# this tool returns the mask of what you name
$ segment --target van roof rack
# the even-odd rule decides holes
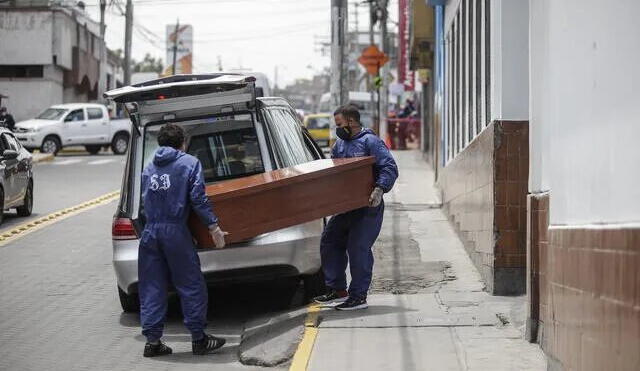
[[[185,74],[169,76],[124,87],[108,91],[104,93],[104,97],[119,103],[123,103],[162,99],[178,96],[194,95],[233,90],[244,87],[255,82],[255,77],[241,74],[225,73],[214,73],[210,74]]]

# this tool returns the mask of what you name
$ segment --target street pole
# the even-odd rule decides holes
[[[105,20],[106,0],[100,0],[99,7],[100,5],[100,53],[99,57],[100,61],[99,76],[99,93],[98,97],[102,97],[102,93],[109,88],[106,84],[106,71],[105,51],[106,47],[105,40]]]
[[[126,6],[125,21],[125,35],[124,50],[124,85],[127,86],[131,84],[131,57],[132,37],[133,15],[133,4],[132,0],[127,0]]]
[[[380,134],[379,130],[379,126],[378,111],[377,104],[374,105],[375,99],[375,92],[373,86],[372,82],[373,80],[369,74],[368,77],[370,93],[370,105],[372,113],[373,125],[373,129]],[[375,1],[369,1],[370,9],[369,32],[370,45],[375,45],[374,34],[374,23],[375,11],[376,7]],[[379,68],[378,73],[379,75]],[[379,94],[378,97],[379,100]]]
[[[381,109],[379,113],[380,121],[379,135],[382,140],[386,142],[388,135],[388,124],[387,120],[388,116],[389,98],[389,64],[387,63],[381,68],[382,84],[378,98],[380,101]],[[386,55],[390,55],[390,49],[388,41],[387,28],[387,17],[388,0],[380,0],[379,6],[383,9],[383,15],[380,21],[381,44],[382,50]]]
[[[176,71],[177,51],[178,40],[179,24],[179,19],[177,19],[176,28],[175,26],[174,35],[173,52],[172,71],[172,75],[176,75]]]
[[[330,88],[332,100],[332,109],[334,110],[338,107],[347,103],[348,99],[348,90],[346,82],[346,69],[345,56],[347,23],[348,5],[348,0],[331,0],[331,21],[332,25],[331,40],[331,77]]]

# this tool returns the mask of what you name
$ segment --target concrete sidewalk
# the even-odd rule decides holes
[[[392,193],[385,196],[386,208],[383,229],[374,249],[376,261],[368,310],[342,313],[329,308],[321,310],[319,329],[308,366],[309,370],[528,370],[546,370],[546,360],[540,348],[523,340],[524,297],[494,297],[483,291],[484,284],[447,219],[440,209],[440,196],[433,184],[433,172],[417,151],[393,152],[400,168],[400,177]]]

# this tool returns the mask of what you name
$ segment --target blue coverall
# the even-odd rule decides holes
[[[206,196],[202,166],[195,157],[170,147],[159,147],[156,152],[153,161],[144,169],[142,177],[142,191],[146,224],[140,241],[138,263],[140,314],[143,334],[149,342],[154,342],[162,337],[167,306],[167,287],[171,281],[180,296],[185,325],[191,333],[193,340],[200,340],[204,335],[208,298],[206,285],[200,269],[200,263],[187,222],[189,212],[193,208],[205,225],[210,226],[217,223],[217,219]]]
[[[372,247],[380,232],[383,219],[384,207],[384,201],[378,207],[365,207],[334,216],[329,220],[324,230],[321,240],[321,258],[325,282],[328,288],[340,291],[347,289],[346,278],[346,267],[349,262],[351,276],[351,281],[348,291],[350,297],[355,298],[366,299],[371,280],[374,261]],[[391,190],[398,176],[398,168],[390,152],[382,140],[370,129],[363,129],[360,133],[349,140],[338,139],[332,149],[332,158],[341,158],[371,156],[375,156],[374,173],[375,184],[386,193]]]

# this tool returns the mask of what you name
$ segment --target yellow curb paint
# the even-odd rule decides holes
[[[320,307],[314,304],[309,306],[307,310],[307,316],[305,320],[305,328],[302,340],[299,344],[293,358],[289,371],[306,371],[308,366],[318,332],[318,318]]]
[[[57,211],[33,221],[31,221],[13,228],[12,229],[2,233],[2,237],[0,237],[0,246],[3,246],[10,242],[14,241],[36,230],[44,228],[59,221],[88,210],[108,203],[119,197],[120,191],[112,192],[97,198],[63,210],[64,211]]]

